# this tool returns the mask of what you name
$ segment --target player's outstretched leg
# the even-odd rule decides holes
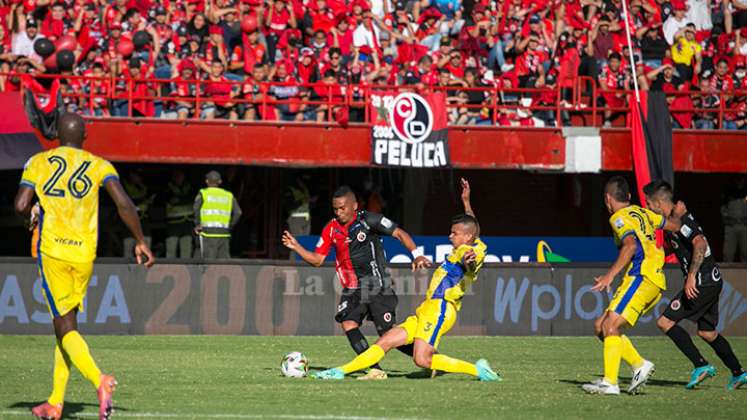
[[[66,388],[70,373],[70,361],[68,356],[63,353],[58,342],[55,348],[55,361],[53,373],[53,389],[51,394],[47,401],[33,408],[32,413],[36,418],[45,419],[57,420],[61,418]]]
[[[440,371],[452,373],[461,373],[477,377],[483,381],[499,381],[502,379],[499,374],[494,371],[485,359],[480,359],[474,364],[458,359],[441,354],[435,354],[435,348],[420,338],[415,338],[414,353],[413,359],[418,366],[425,368],[429,368],[435,371]]]
[[[711,346],[718,356],[729,369],[731,373],[730,379],[726,386],[727,390],[734,390],[742,386],[747,385],[747,373],[744,372],[740,363],[733,351],[729,343],[724,337],[713,330],[709,331],[699,330],[698,335],[706,341]]]
[[[601,324],[601,331],[604,336],[604,378],[600,381],[595,381],[589,384],[582,385],[582,389],[588,393],[604,395],[620,395],[618,381],[619,369],[622,358],[623,348],[623,341],[620,333],[620,329],[626,322],[624,318],[616,313],[608,311]]]
[[[681,352],[690,360],[693,365],[693,369],[688,384],[685,385],[686,389],[693,389],[705,380],[716,375],[716,371],[715,367],[707,362],[693,342],[689,334],[681,327],[665,316],[661,316],[657,321],[657,325],[674,343]]]
[[[342,323],[343,328],[351,346],[357,355],[360,355],[370,348],[367,340],[361,332],[359,328],[359,324],[354,321],[349,320]],[[372,380],[387,379],[387,374],[377,362],[376,364],[372,365],[370,371],[364,376],[358,379],[367,379]]]
[[[92,383],[97,390],[97,394],[99,401],[99,419],[108,419],[113,411],[112,396],[117,383],[113,376],[102,374],[91,355],[87,344],[77,330],[77,326],[76,311],[71,311],[62,316],[55,317],[53,321],[56,335],[61,346],[61,351],[68,356],[70,361],[81,373],[88,380]]]
[[[655,365],[641,356],[635,348],[629,338],[625,335],[620,335],[621,341],[622,349],[621,358],[633,368],[633,376],[627,392],[631,394],[635,394],[639,392],[650,378],[652,377],[655,371]]]
[[[344,375],[371,367],[377,364],[386,354],[391,349],[407,343],[407,332],[398,326],[388,331],[373,345],[350,362],[344,365],[312,374],[311,376],[318,379],[343,379]]]

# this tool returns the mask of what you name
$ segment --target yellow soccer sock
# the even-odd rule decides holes
[[[55,347],[55,361],[53,375],[53,389],[48,401],[49,404],[56,405],[63,403],[67,384],[70,372],[70,359],[62,351],[58,343]]]
[[[386,353],[380,346],[374,344],[347,364],[340,367],[341,370],[346,374],[365,369],[374,365],[383,359]]]
[[[622,360],[629,364],[634,369],[638,369],[643,365],[644,359],[640,355],[631,342],[627,336],[623,335],[621,336],[622,352]]]
[[[85,378],[89,380],[97,390],[100,385],[100,379],[101,373],[90,353],[88,346],[80,334],[76,331],[71,331],[64,336],[61,341],[62,345],[62,349],[69,357],[72,362]]]
[[[436,354],[432,356],[431,369],[436,370],[453,373],[462,373],[474,376],[478,376],[477,368],[474,364],[440,354]]]
[[[611,384],[617,384],[619,370],[622,354],[622,341],[620,336],[607,336],[604,341],[604,378]]]

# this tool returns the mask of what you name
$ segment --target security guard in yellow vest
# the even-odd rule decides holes
[[[194,213],[193,206],[194,189],[190,183],[186,181],[186,177],[184,172],[180,170],[175,170],[172,174],[172,179],[168,184],[166,190],[168,194],[166,208],[167,225],[166,254],[166,258],[177,258],[177,250],[178,252],[178,258],[190,258],[192,255],[192,246],[193,240],[192,233]]]
[[[219,188],[222,182],[220,174],[216,171],[210,171],[206,176],[206,182],[207,188],[202,189],[195,199],[193,210],[196,224],[195,231],[199,236],[201,255],[204,259],[225,258],[230,258],[230,240],[231,230],[237,223],[242,213],[237,201],[231,192]]]

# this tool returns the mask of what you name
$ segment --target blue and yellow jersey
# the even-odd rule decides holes
[[[26,164],[20,184],[33,188],[39,200],[41,211],[39,223],[40,236],[39,249],[43,254],[68,262],[90,262],[95,260],[98,234],[99,188],[111,179],[118,179],[118,174],[111,163],[84,150],[63,146],[34,155]]]
[[[446,259],[436,270],[433,275],[428,289],[426,295],[426,299],[443,299],[453,304],[458,311],[461,307],[461,300],[466,290],[472,283],[476,281],[478,273],[483,264],[487,248],[486,244],[477,238],[474,243],[470,245],[462,245],[453,251]],[[468,250],[473,250],[476,255],[476,263],[473,270],[467,269],[462,263],[464,255]]]
[[[661,289],[666,291],[666,282],[663,270],[665,255],[663,249],[657,246],[655,230],[663,227],[665,223],[665,217],[635,205],[630,205],[614,213],[609,220],[611,226],[614,232],[616,245],[620,246],[625,237],[632,235],[637,243],[636,252],[626,271],[626,276],[634,277],[643,276]]]

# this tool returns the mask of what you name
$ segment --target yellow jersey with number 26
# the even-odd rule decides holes
[[[610,224],[614,232],[616,245],[620,246],[624,238],[632,235],[636,242],[636,252],[626,270],[626,276],[634,277],[643,276],[661,289],[666,291],[666,282],[663,270],[665,255],[663,249],[657,246],[655,231],[662,228],[666,222],[664,217],[649,210],[635,205],[631,205],[615,212],[609,219]]]
[[[51,257],[70,262],[90,262],[95,260],[98,234],[99,188],[109,181],[118,178],[118,174],[111,163],[84,150],[62,146],[35,155],[26,163],[20,184],[34,189],[41,208],[39,223],[40,238],[38,251]]]

